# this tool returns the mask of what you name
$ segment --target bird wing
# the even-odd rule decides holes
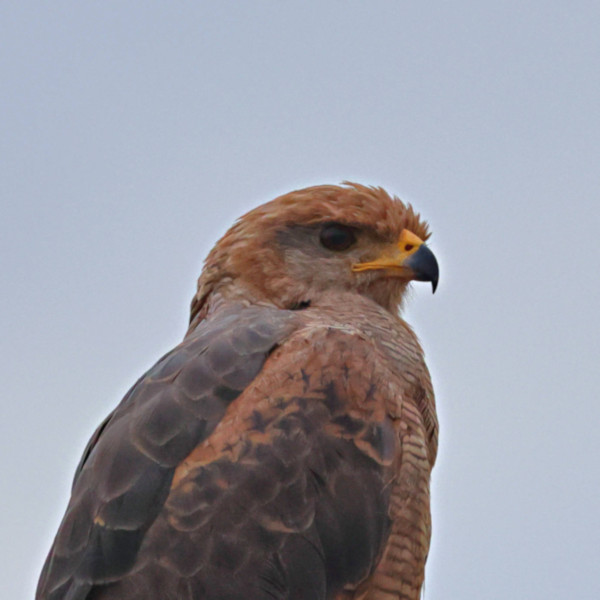
[[[252,317],[215,323],[164,358],[137,383],[100,434],[76,481],[73,497],[47,563],[38,598],[79,600],[146,599],[326,599],[344,588],[358,585],[372,574],[381,556],[389,531],[389,490],[399,443],[397,433],[386,411],[391,377],[370,341],[352,328],[320,326],[302,328],[289,335],[289,320],[273,325],[274,313],[261,314],[259,309],[252,309]]]
[[[289,313],[273,309],[232,307],[221,311],[213,318],[202,323],[179,345],[142,376],[93,435],[77,469],[70,502],[40,577],[36,598],[77,600],[85,598],[94,585],[118,580],[133,567],[141,544],[149,528],[164,507],[176,467],[200,441],[209,437],[231,402],[238,396],[261,369],[267,356],[292,327]]]

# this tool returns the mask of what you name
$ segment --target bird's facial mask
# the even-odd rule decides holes
[[[401,276],[406,276],[408,280],[428,281],[432,282],[432,289],[434,293],[438,284],[439,270],[437,261],[434,255],[421,238],[405,228],[401,233],[397,242],[386,247],[380,255],[373,261],[357,263],[351,266],[354,272],[361,272],[369,270],[386,270],[394,272]]]

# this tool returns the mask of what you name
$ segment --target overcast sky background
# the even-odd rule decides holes
[[[427,570],[425,600],[600,599],[600,451],[599,420],[600,280],[598,273],[600,210],[600,3],[591,1],[439,2],[378,1],[258,2],[4,2],[0,2],[0,232],[0,411],[1,504],[0,597],[31,599],[38,575],[65,508],[73,473],[88,437],[139,375],[182,338],[195,282],[207,251],[238,215],[281,193],[308,185],[352,180],[381,186],[413,203],[432,225],[431,246],[440,260],[441,282],[435,297],[424,284],[416,288],[406,314],[423,341],[436,388],[441,426],[440,453],[433,480],[433,543]]]

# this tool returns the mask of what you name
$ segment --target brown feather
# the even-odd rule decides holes
[[[433,392],[422,350],[411,328],[396,314],[410,279],[377,271],[354,273],[352,263],[371,259],[408,229],[423,240],[429,236],[427,226],[411,208],[380,189],[347,183],[342,186],[318,186],[286,194],[252,211],[237,221],[209,254],[192,307],[191,325],[183,342],[143,376],[93,436],[77,471],[69,507],[43,570],[36,596],[38,600],[280,599],[296,600],[344,598],[417,600],[421,590],[430,537],[429,478],[436,458],[438,429]],[[319,244],[319,229],[329,222],[351,227],[357,239],[347,251],[335,252]]]
[[[408,205],[380,188],[345,182],[343,186],[325,185],[311,187],[288,193],[258,207],[239,218],[215,246],[206,259],[204,268],[198,282],[198,290],[192,302],[190,322],[195,323],[203,310],[206,299],[217,288],[228,282],[244,279],[246,292],[251,291],[258,301],[267,298],[272,301],[280,301],[287,296],[282,281],[290,284],[274,242],[277,232],[287,225],[307,225],[327,221],[334,221],[369,229],[383,241],[393,242],[404,228],[408,229],[425,241],[430,237],[427,223]]]

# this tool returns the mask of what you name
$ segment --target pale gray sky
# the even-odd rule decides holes
[[[188,308],[204,255],[237,215],[282,192],[312,184],[350,180],[380,185],[414,204],[430,222],[442,273],[438,294],[418,286],[406,313],[424,343],[436,387],[441,424],[440,458],[434,474],[434,529],[425,600],[598,599],[600,546],[599,326],[600,284],[596,264],[600,251],[600,5],[597,1],[433,2],[386,1],[250,2],[5,2],[0,3],[0,191],[1,456],[0,597],[29,599],[68,498],[71,477],[89,435],[140,374],[183,337]]]

